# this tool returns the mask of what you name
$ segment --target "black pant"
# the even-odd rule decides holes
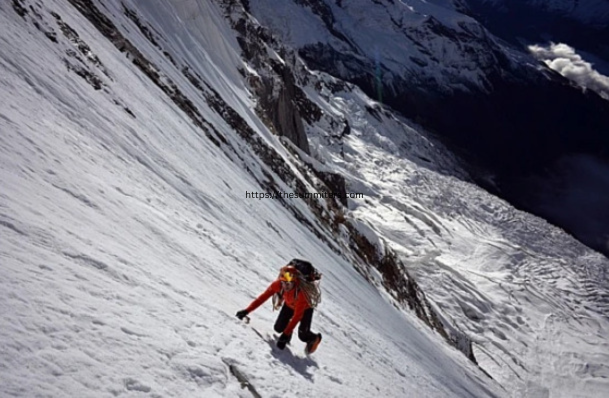
[[[301,341],[306,342],[314,340],[318,335],[310,331],[314,309],[313,308],[309,308],[304,311],[303,317],[300,322],[298,330],[298,336]],[[275,323],[274,328],[277,333],[283,333],[288,324],[293,316],[294,312],[291,308],[284,304],[280,311],[277,319]]]

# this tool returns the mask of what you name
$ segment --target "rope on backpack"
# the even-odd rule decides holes
[[[300,288],[304,293],[308,303],[311,308],[316,308],[321,302],[322,297],[322,293],[319,284],[319,280],[314,281],[310,281],[306,279],[303,275],[299,275],[300,284]]]
[[[281,308],[284,302],[283,295],[283,290],[280,291],[280,292],[273,295],[272,299],[273,311],[278,310]]]

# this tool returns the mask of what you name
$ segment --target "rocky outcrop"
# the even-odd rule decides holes
[[[308,140],[304,128],[301,115],[296,103],[296,91],[298,90],[295,84],[294,77],[289,68],[280,64],[274,64],[277,75],[283,83],[279,90],[278,96],[274,96],[271,87],[265,86],[260,94],[263,108],[270,114],[270,118],[275,128],[279,135],[284,136],[291,140],[297,147],[309,154],[309,149]]]
[[[422,290],[393,250],[386,245],[381,248],[374,244],[355,227],[352,223],[348,221],[344,224],[349,231],[352,238],[352,248],[359,256],[378,271],[382,277],[382,284],[398,303],[407,307],[415,313],[417,317],[443,337],[449,344],[457,348],[472,362],[477,363],[473,352],[471,339],[466,335],[442,319],[427,298]],[[369,274],[364,270],[359,271],[370,280]]]
[[[268,51],[274,51],[271,46],[280,47],[267,30],[258,25],[244,13],[248,3],[242,4],[237,1],[228,1],[223,4],[227,10],[227,15],[236,31],[240,34],[238,41],[243,52],[244,59],[256,69],[257,74],[248,74],[244,71],[251,86],[259,100],[257,110],[258,114],[271,130],[280,136],[284,136],[305,152],[309,154],[309,146],[303,123],[299,105],[305,96],[301,94],[300,89],[296,86],[292,68],[284,63],[276,60]]]

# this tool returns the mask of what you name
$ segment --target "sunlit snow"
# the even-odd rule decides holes
[[[157,397],[252,397],[231,373],[233,365],[246,375],[261,397],[369,397],[604,396],[609,389],[609,325],[607,315],[607,260],[543,221],[520,212],[469,183],[453,157],[409,123],[383,113],[379,120],[365,110],[375,103],[356,90],[322,95],[309,85],[304,89],[328,115],[349,120],[353,132],[340,145],[327,140],[329,118],[308,128],[314,156],[328,168],[345,173],[351,192],[364,192],[366,198],[349,201],[350,213],[377,242],[395,247],[442,315],[474,341],[475,354],[484,372],[407,310],[398,308],[384,291],[366,281],[346,258],[316,236],[277,201],[247,199],[245,192],[260,192],[267,168],[181,73],[179,66],[187,63],[271,146],[287,158],[287,151],[254,112],[255,102],[238,68],[245,69],[235,35],[216,3],[209,0],[160,1],[156,0],[94,1],[127,38],[194,102],[208,124],[225,137],[234,150],[216,146],[200,128],[66,0],[0,2],[0,395],[26,397],[144,396]],[[321,331],[325,339],[316,353],[306,357],[298,340],[283,352],[274,347],[272,329],[275,316],[269,303],[254,312],[248,325],[234,316],[269,285],[280,267],[293,257],[310,259],[323,272],[323,301],[313,319],[313,329]],[[123,3],[149,22],[178,67],[149,41],[123,12]],[[64,36],[55,13],[91,48],[85,59],[77,43]],[[101,89],[75,72],[78,65],[96,73]],[[307,218],[315,218],[304,203],[294,202]],[[27,6],[25,16],[17,15],[15,3]]]

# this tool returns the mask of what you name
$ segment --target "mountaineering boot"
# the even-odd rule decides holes
[[[321,342],[322,338],[322,336],[320,332],[314,339],[308,342],[305,348],[305,354],[310,354],[314,353]]]
[[[283,350],[286,346],[288,343],[289,345],[292,337],[292,335],[287,335],[284,333],[282,333],[278,339],[276,344],[279,349]]]

